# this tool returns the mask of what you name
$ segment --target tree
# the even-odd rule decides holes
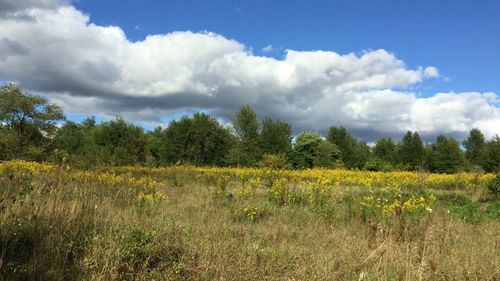
[[[382,138],[378,140],[377,141],[373,148],[373,153],[375,157],[381,160],[386,163],[394,165],[396,162],[396,143],[390,138]]]
[[[432,172],[443,173],[453,173],[458,172],[459,168],[463,166],[463,155],[458,143],[455,139],[446,137],[442,135],[437,137],[436,143],[432,145],[430,149],[429,160],[429,167]]]
[[[361,169],[364,167],[365,162],[369,159],[370,155],[370,150],[365,142],[359,142],[343,127],[337,127],[333,126],[329,128],[327,140],[336,145],[340,151],[341,159],[345,166],[350,169],[354,168]]]
[[[292,147],[291,141],[292,139],[292,134],[291,125],[277,120],[276,121],[269,118],[265,118],[261,123],[261,132],[259,138],[259,145],[261,150],[263,154],[283,154],[287,155],[290,154]]]
[[[197,113],[190,117],[186,116],[177,121],[172,121],[162,137],[162,147],[159,153],[164,155],[160,156],[166,162],[172,164],[180,161],[180,162],[197,165],[223,165],[225,162],[225,158],[233,141],[228,130],[221,125],[218,121],[209,115],[204,113]]]
[[[331,168],[335,162],[340,160],[340,150],[336,146],[336,145],[330,142],[325,140],[321,140],[316,147],[314,154],[314,158],[313,163],[314,167],[318,167]]]
[[[160,164],[168,164],[162,159],[163,151],[162,141],[164,134],[164,130],[159,126],[152,131],[146,133],[146,143],[147,154],[150,158],[150,160],[147,160],[149,166],[157,166]]]
[[[357,142],[355,138],[350,134],[347,131],[344,127],[337,127],[333,126],[329,128],[327,140],[336,145],[339,150],[340,150],[341,158],[346,167],[350,168],[354,168],[356,165],[355,149]]]
[[[52,143],[51,141],[57,128],[56,124],[60,121],[64,120],[64,115],[62,109],[58,106],[49,102],[45,98],[27,93],[14,84],[8,84],[0,87],[0,118],[2,138],[2,145],[6,158],[22,158],[32,160],[43,160],[50,151]]]
[[[482,166],[484,163],[484,151],[486,142],[485,141],[485,137],[479,129],[472,129],[469,133],[468,137],[464,140],[463,144],[465,149],[465,155],[468,160],[473,164]]]
[[[85,143],[84,135],[83,131],[82,126],[72,121],[68,121],[62,126],[57,131],[54,139],[55,145],[58,149],[61,149],[70,154],[74,155],[78,154]]]
[[[255,166],[263,155],[258,145],[259,139],[259,123],[255,111],[248,105],[239,108],[233,119],[233,126],[238,140],[229,153],[228,158],[228,163],[233,165],[244,166]]]
[[[355,143],[357,144],[354,146],[353,157],[353,161],[352,168],[363,169],[366,163],[371,157],[371,152],[370,148],[366,142],[364,141],[360,141]]]
[[[293,147],[294,151],[294,158],[293,156],[294,167],[302,169],[305,168],[311,168],[314,166],[315,156],[316,150],[321,140],[319,133],[315,132],[301,132],[296,138],[295,143]]]
[[[483,167],[486,172],[500,172],[500,136],[497,135],[487,142],[485,146],[484,156],[485,158],[484,162]]]
[[[331,167],[334,162],[340,160],[340,152],[335,145],[321,138],[320,134],[316,132],[302,132],[297,137],[293,148],[294,152],[293,157],[294,166],[297,168],[329,167]]]
[[[100,164],[123,165],[139,165],[144,163],[145,159],[146,140],[144,132],[142,128],[126,122],[126,121],[119,117],[118,119],[102,123],[92,130],[92,141],[94,145],[93,149],[95,150],[96,156],[99,160]]]
[[[412,133],[411,131],[408,131],[403,138],[399,146],[398,152],[398,156],[401,164],[407,168],[413,170],[423,165],[424,160],[425,156],[424,151],[424,147],[419,135],[417,132]]]

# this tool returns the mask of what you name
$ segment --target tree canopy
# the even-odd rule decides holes
[[[454,138],[439,135],[434,142],[424,145],[418,132],[408,131],[399,142],[386,137],[378,139],[371,148],[365,141],[356,139],[344,126],[330,126],[325,139],[319,132],[305,131],[294,137],[291,124],[275,119],[267,118],[259,119],[256,112],[248,105],[240,107],[235,113],[231,125],[224,125],[215,118],[205,113],[196,113],[173,121],[167,126],[148,131],[121,118],[98,123],[95,118],[89,117],[81,122],[65,121],[62,109],[45,98],[30,94],[11,83],[0,87],[0,160],[17,159],[44,161],[55,161],[61,152],[68,153],[73,164],[85,167],[100,165],[141,165],[156,166],[182,163],[194,165],[237,166],[254,166],[263,165],[276,168],[292,167],[299,168],[328,167],[340,167],[378,171],[427,169],[432,172],[447,173],[480,168],[487,172],[500,172],[500,137],[496,136],[488,140],[479,129],[472,129],[462,143],[463,149]]]

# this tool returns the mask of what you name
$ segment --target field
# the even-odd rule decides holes
[[[298,171],[232,168],[202,168],[179,166],[164,168],[131,167],[96,169],[90,171],[76,170],[66,166],[13,161],[0,163],[0,280],[500,280],[500,199],[486,188],[495,176],[491,174],[464,173],[452,175],[442,175],[419,172],[372,172],[337,170],[308,170]]]

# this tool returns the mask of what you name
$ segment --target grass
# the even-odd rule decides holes
[[[72,171],[61,173],[56,170],[40,173],[4,169],[0,176],[0,280],[500,280],[500,218],[498,201],[483,194],[478,200],[475,192],[431,189],[437,200],[430,214],[409,217],[387,216],[367,216],[359,203],[365,195],[363,188],[342,188],[342,197],[334,191],[320,193],[314,204],[308,202],[307,196],[297,191],[286,205],[272,200],[265,185],[245,191],[238,180],[205,181],[193,178],[190,174],[180,172],[169,176],[150,175],[155,178],[154,192],[161,192],[167,198],[138,199],[139,187],[121,183],[103,183],[91,179],[83,180],[71,176]],[[149,175],[142,171],[140,175],[126,174],[127,178]]]

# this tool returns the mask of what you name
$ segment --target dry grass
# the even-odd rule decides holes
[[[498,218],[469,222],[447,213],[446,202],[439,202],[431,215],[406,226],[400,237],[396,222],[383,223],[363,221],[357,208],[344,201],[336,201],[326,212],[301,205],[278,206],[267,199],[267,190],[261,189],[252,198],[243,200],[237,196],[240,186],[233,181],[222,196],[216,192],[218,188],[199,181],[183,178],[181,183],[166,178],[158,180],[156,189],[169,196],[166,200],[144,205],[137,204],[135,199],[137,192],[130,187],[101,185],[72,180],[61,181],[56,175],[42,174],[25,176],[1,175],[0,208],[0,280],[500,280],[500,226]],[[251,218],[248,210],[256,209],[256,215]]]

